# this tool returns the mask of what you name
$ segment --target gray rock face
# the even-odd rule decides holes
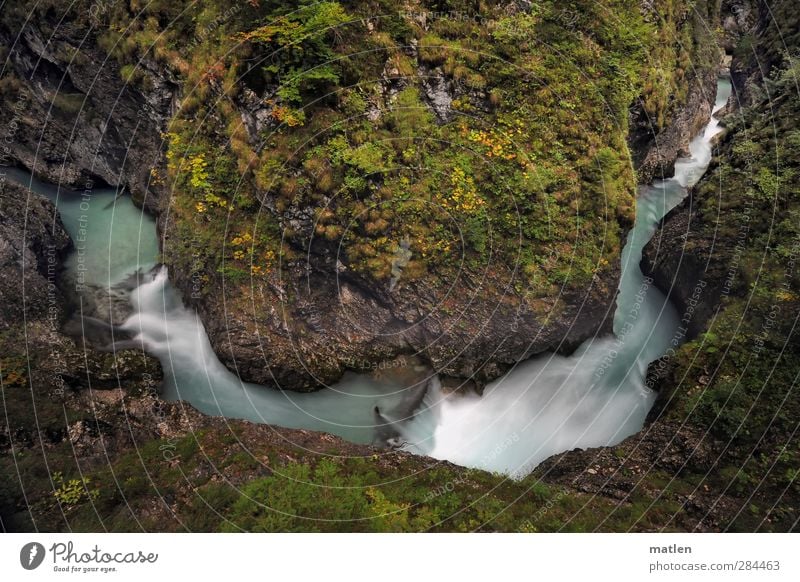
[[[254,318],[252,309],[229,306],[221,311],[213,300],[195,302],[215,350],[224,364],[252,382],[277,385],[285,389],[308,391],[337,381],[347,369],[368,370],[372,364],[403,354],[416,355],[442,375],[473,380],[479,388],[502,374],[515,363],[543,351],[571,352],[584,340],[597,334],[611,333],[618,269],[613,270],[584,290],[563,295],[558,300],[531,306],[513,290],[513,278],[496,273],[482,287],[466,276],[458,278],[450,289],[436,289],[421,283],[410,283],[400,278],[392,291],[367,286],[350,273],[337,273],[334,258],[326,268],[285,277],[285,287],[277,291],[267,288],[257,289],[256,299],[274,303],[264,318]],[[179,278],[178,287],[192,284]],[[291,303],[279,297],[291,297]]]
[[[634,109],[630,143],[640,183],[650,183],[655,180],[668,178],[673,175],[675,160],[688,154],[688,147],[692,137],[709,121],[716,92],[716,82],[719,71],[715,68],[703,71],[698,71],[691,83],[688,96],[685,105],[677,109],[665,129],[658,131],[653,126],[653,120],[648,119],[640,108]]]
[[[62,295],[56,284],[61,262],[66,252],[71,246],[71,241],[52,203],[35,195],[29,195],[27,190],[0,178],[0,331],[28,319],[46,318],[57,324],[62,314]]]
[[[424,78],[422,85],[427,99],[430,106],[434,111],[439,122],[444,123],[450,121],[453,117],[452,105],[454,89],[452,86],[452,81],[445,77],[441,70],[437,69],[429,72]]]
[[[693,199],[691,195],[666,216],[660,229],[644,248],[641,267],[643,272],[652,276],[656,286],[669,297],[683,319],[683,326],[687,327],[686,339],[692,339],[700,333],[717,308],[719,300],[723,292],[728,268],[717,249],[715,253],[713,242],[704,237],[701,220],[693,205]]]
[[[86,31],[69,25],[56,26],[51,36],[40,29],[44,22],[29,22],[21,35],[0,20],[0,44],[10,48],[7,74],[16,76],[16,84],[10,80],[11,93],[0,100],[0,116],[7,121],[5,164],[18,163],[46,181],[83,189],[90,180],[128,187],[136,199],[155,210],[158,202],[148,194],[151,188],[150,172],[160,157],[162,128],[171,116],[177,85],[152,63],[143,61],[140,68],[141,76],[147,80],[148,90],[144,91],[122,80],[116,63],[86,37]],[[63,55],[78,55],[68,59]]]

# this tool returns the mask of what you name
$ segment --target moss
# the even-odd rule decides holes
[[[692,67],[710,62],[698,25],[684,26],[692,7],[672,0],[656,0],[653,13],[642,15],[634,0],[572,2],[533,2],[530,14],[508,15],[505,3],[486,2],[479,18],[469,19],[472,2],[422,3],[419,8],[452,15],[431,17],[427,31],[387,2],[324,3],[301,18],[288,15],[294,3],[275,1],[236,5],[213,1],[185,12],[186,2],[159,0],[146,3],[115,3],[97,18],[100,46],[120,61],[122,77],[131,76],[130,63],[147,56],[168,67],[189,87],[165,141],[168,175],[153,176],[173,191],[171,215],[177,231],[165,253],[179,270],[246,286],[252,276],[267,277],[312,234],[290,224],[287,218],[310,210],[318,245],[341,245],[350,267],[378,285],[388,281],[400,242],[408,241],[412,256],[403,274],[436,283],[449,278],[461,251],[451,219],[464,231],[466,266],[477,271],[488,259],[511,265],[520,259],[531,297],[550,295],[563,283],[577,288],[617,260],[623,234],[632,219],[635,181],[625,143],[629,105],[641,94],[647,112],[662,125],[686,91]],[[58,438],[45,449],[24,448],[0,457],[0,472],[17,477],[0,482],[0,504],[17,529],[132,530],[576,531],[681,528],[687,497],[706,487],[750,500],[727,526],[735,530],[789,528],[796,521],[798,458],[792,437],[799,411],[792,390],[799,363],[795,342],[783,349],[798,302],[797,276],[785,288],[783,264],[793,255],[800,215],[792,179],[800,157],[797,134],[780,130],[781,173],[768,164],[776,155],[772,125],[754,108],[725,145],[729,160],[716,168],[699,195],[725,176],[725,216],[736,217],[750,201],[757,205],[752,249],[767,249],[764,269],[757,250],[745,252],[735,290],[706,334],[680,349],[674,374],[689,388],[675,397],[665,417],[708,432],[731,449],[713,474],[651,472],[622,500],[541,483],[535,475],[520,481],[414,458],[319,460],[318,455],[274,442],[244,449],[227,426],[172,440],[151,440],[136,451],[124,450],[85,473],[98,494],[59,512],[47,465],[74,480],[81,474],[70,443]],[[4,355],[1,372],[7,414],[22,426],[35,426],[34,409],[44,431],[64,431],[64,407],[45,384],[29,384],[25,365]],[[270,96],[271,128],[253,137],[243,128],[237,103],[245,88]],[[421,74],[433,70],[458,91],[451,117],[440,119],[431,108]],[[778,117],[795,120],[800,112],[788,89],[786,71],[772,78],[770,89],[786,93]],[[705,217],[719,215],[709,196],[698,196]],[[399,82],[387,103],[384,71]],[[723,236],[736,236],[735,224],[727,220],[718,226]],[[7,354],[21,339],[7,334],[0,338]],[[763,334],[774,303],[783,315]],[[28,15],[23,5],[9,8],[9,19]],[[769,504],[783,490],[788,501],[773,509]],[[771,203],[777,203],[777,224],[770,223]],[[756,337],[764,348],[749,359]],[[75,2],[75,14],[88,9],[88,2]],[[16,91],[13,81],[4,81],[2,91]],[[68,410],[68,421],[80,418],[78,411]],[[324,452],[339,454],[340,442]],[[35,7],[42,18],[48,3]],[[694,3],[700,16],[707,3]]]
[[[85,94],[79,93],[71,93],[59,92],[53,96],[52,105],[59,111],[66,114],[74,115],[83,111],[88,105]]]
[[[781,122],[800,117],[800,104],[794,84],[797,66],[788,61],[775,64],[766,82],[771,98],[757,99],[752,105],[726,120],[729,126],[714,165],[699,186],[693,201],[698,215],[686,244],[689,252],[696,248],[712,257],[709,269],[722,293],[718,311],[698,338],[680,347],[667,383],[669,390],[665,418],[701,428],[720,444],[720,455],[712,478],[713,486],[749,501],[726,527],[739,531],[791,527],[791,514],[797,511],[800,489],[795,478],[800,461],[795,442],[800,403],[794,394],[800,365],[800,350],[795,325],[800,303],[800,282],[795,263],[798,252],[800,197],[795,177],[800,169],[800,149],[792,136],[793,129]],[[763,36],[768,39],[777,32],[769,27]],[[781,508],[773,507],[779,498]]]
[[[379,285],[387,283],[397,241],[409,240],[416,263],[412,272],[437,286],[460,267],[463,252],[468,267],[479,273],[489,259],[513,268],[520,258],[531,296],[545,295],[562,285],[578,289],[616,260],[622,231],[632,218],[635,180],[624,143],[628,105],[642,92],[652,113],[663,118],[675,104],[665,99],[684,85],[671,76],[677,65],[689,66],[690,52],[676,53],[690,27],[680,27],[687,14],[666,0],[656,3],[657,19],[645,21],[634,1],[618,0],[602,4],[581,1],[568,23],[558,2],[535,2],[530,12],[509,16],[500,4],[488,3],[474,20],[436,9],[425,32],[414,20],[383,5],[379,11],[393,16],[372,21],[367,31],[361,17],[375,12],[371,3],[320,3],[293,12],[280,1],[244,7],[232,14],[212,2],[193,23],[176,8],[157,3],[143,8],[146,17],[134,19],[116,7],[107,17],[109,34],[133,23],[124,37],[135,51],[174,50],[172,65],[193,89],[173,123],[169,143],[175,221],[192,225],[199,213],[253,227],[260,198],[268,202],[274,232],[254,243],[255,266],[246,254],[218,272],[225,253],[225,237],[208,237],[208,271],[237,276],[234,287],[253,275],[268,277],[275,267],[259,257],[279,254],[281,245],[340,245],[349,267]],[[272,86],[271,114],[277,127],[264,136],[264,150],[243,135],[239,115],[232,101],[245,85],[259,91]],[[423,96],[419,65],[437,68],[460,92],[452,107],[466,114],[438,124]],[[439,193],[456,166],[474,183],[474,201],[484,207],[480,217],[471,212],[475,204],[444,204],[457,190]],[[312,208],[333,211],[311,231],[287,226],[285,217]],[[378,97],[383,70],[406,85],[387,107]],[[193,259],[183,248],[166,248],[165,257],[182,269]],[[195,42],[181,47],[177,34],[193,28]],[[441,225],[448,223],[466,231],[466,246],[461,249],[458,231]],[[157,28],[170,15],[179,18],[170,31]],[[381,112],[378,122],[370,122],[364,115],[370,106]],[[644,66],[648,53],[657,49],[655,68]],[[416,59],[406,47],[413,38],[419,47]],[[382,214],[361,223],[365,209]],[[132,60],[122,42],[119,59]],[[198,178],[197,161],[206,162]],[[221,23],[209,31],[204,22]]]

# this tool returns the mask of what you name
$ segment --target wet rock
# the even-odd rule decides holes
[[[4,22],[0,22],[0,43],[10,47],[8,73],[20,79],[15,97],[0,100],[0,114],[16,124],[14,134],[8,141],[8,156],[46,181],[82,190],[105,184],[120,185],[128,188],[135,200],[151,209],[158,207],[150,172],[161,156],[161,134],[176,105],[177,84],[164,69],[147,59],[140,61],[137,69],[146,80],[140,86],[122,81],[116,62],[95,45],[95,39],[79,27],[66,25],[54,26],[51,33],[42,32],[47,20],[28,20],[21,36]],[[61,55],[78,55],[66,61]]]
[[[62,267],[63,260],[72,243],[52,203],[38,196],[29,193],[27,189],[1,179],[0,184],[0,329],[8,328],[19,323],[25,318],[48,318],[55,327],[63,315],[62,303],[63,297],[57,286],[57,280]]]
[[[707,123],[710,118],[716,92],[716,85],[719,72],[718,66],[714,65],[704,70],[700,69],[696,71],[694,78],[690,81],[688,95],[685,103],[678,107],[663,130],[658,130],[654,120],[648,118],[640,103],[633,108],[629,143],[639,178],[639,183],[648,184],[655,180],[670,178],[674,173],[674,165],[677,158],[687,156],[690,140]]]
[[[683,327],[687,328],[686,339],[692,339],[702,330],[719,305],[719,299],[726,290],[731,291],[726,282],[729,268],[724,255],[705,235],[701,217],[697,214],[691,194],[665,217],[660,228],[643,250],[641,266],[643,273],[652,277],[657,288],[667,295],[676,307]]]

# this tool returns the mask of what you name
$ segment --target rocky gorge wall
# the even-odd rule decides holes
[[[61,254],[69,245],[49,203],[31,199],[25,190],[7,186],[0,199],[0,290],[4,295],[0,335],[4,405],[9,421],[0,435],[0,501],[0,524],[4,530],[76,531],[237,530],[277,531],[340,528],[347,523],[378,531],[529,531],[790,530],[798,511],[792,424],[797,415],[791,376],[797,369],[795,340],[787,327],[774,328],[771,307],[778,298],[782,320],[791,324],[797,286],[777,298],[791,253],[792,234],[781,231],[780,268],[771,262],[772,278],[759,288],[757,312],[743,312],[740,303],[725,304],[728,316],[712,328],[703,319],[701,339],[684,347],[680,353],[654,365],[648,383],[662,392],[645,430],[615,447],[564,453],[543,464],[534,475],[518,482],[417,457],[350,445],[328,435],[205,417],[182,403],[166,404],[153,394],[161,375],[156,362],[135,351],[105,356],[77,346],[48,322],[48,270],[40,249],[53,243]],[[75,187],[89,175],[111,182],[121,174],[132,193],[144,200],[147,177],[110,162],[95,173],[88,146],[69,150],[65,117],[47,118],[47,93],[39,93],[42,103],[24,107],[26,129],[11,157],[24,166],[36,147],[32,135],[47,135],[48,171],[41,174],[54,179],[66,158]],[[687,223],[701,243],[683,253],[684,257],[719,249],[709,228],[718,212],[696,212],[684,223],[669,217],[662,242],[679,249]],[[766,157],[771,141],[763,135],[737,148],[743,132],[732,123],[722,151],[748,159]],[[745,391],[733,384],[753,348],[763,344],[761,363],[744,377]],[[720,180],[713,172],[696,190],[694,199],[718,200],[708,188]],[[17,92],[2,101],[7,118],[22,120]],[[27,329],[21,325],[20,288],[13,283],[23,280],[28,291]],[[198,280],[177,269],[174,275],[189,296]],[[750,336],[736,338],[737,313],[745,313]],[[779,372],[767,393],[753,378],[769,377],[773,364]],[[212,336],[224,355],[227,327],[222,322]],[[253,377],[264,373],[257,356],[243,359]],[[735,288],[739,296],[756,277],[739,275]],[[719,223],[731,242],[726,249],[735,249],[736,227]],[[762,241],[747,257],[750,266],[768,245]],[[151,136],[164,129],[158,115],[151,119]],[[71,479],[78,479],[78,497],[66,495]],[[132,112],[147,108],[143,96],[130,103]],[[162,187],[151,182],[147,200],[167,200],[153,194]],[[748,129],[763,112],[763,103],[750,113]],[[736,202],[736,187],[726,189],[725,204]],[[768,231],[769,220],[760,219],[752,233]],[[287,384],[303,385],[288,365]],[[244,342],[254,338],[227,321]],[[317,494],[319,485],[332,487],[324,500]],[[781,194],[781,213],[794,211]],[[721,359],[733,338],[735,355]],[[333,521],[313,523],[306,518],[323,515]],[[41,132],[43,120],[62,127]],[[787,10],[791,3],[773,2],[770,8]],[[782,119],[798,118],[786,104]],[[316,277],[314,291],[330,293]],[[792,104],[791,95],[784,84],[779,92]],[[675,280],[668,266],[663,268],[665,281]],[[758,415],[747,415],[753,401],[759,406]],[[787,126],[782,144],[794,143]],[[719,264],[731,266],[731,255],[723,255]],[[313,309],[302,316],[320,322]],[[766,174],[758,188],[771,186]],[[791,350],[779,352],[787,337]],[[366,358],[389,357],[388,351]],[[101,56],[86,63],[105,63]],[[19,219],[28,215],[29,229]],[[386,512],[400,517],[386,521]]]
[[[54,8],[42,6],[38,12],[23,2],[6,8],[0,20],[0,42],[4,48],[2,72],[0,76],[0,112],[6,124],[4,165],[16,165],[26,168],[44,181],[83,191],[105,184],[123,187],[137,200],[154,212],[158,210],[157,199],[150,177],[150,169],[161,160],[161,132],[172,113],[174,96],[178,89],[177,81],[168,77],[166,71],[159,70],[149,78],[154,81],[147,91],[139,91],[121,78],[118,65],[112,63],[91,32],[94,19],[59,22]]]
[[[689,499],[696,504],[699,495],[708,499],[699,506],[724,529],[749,530],[796,528],[798,511],[798,491],[791,467],[796,463],[795,420],[799,404],[795,391],[800,366],[796,328],[798,295],[796,205],[798,151],[796,131],[800,102],[797,90],[798,12],[790,1],[730,2],[723,4],[732,12],[723,15],[732,63],[734,94],[723,120],[726,130],[720,137],[710,169],[686,200],[665,217],[662,226],[645,249],[641,267],[674,302],[684,321],[689,341],[651,366],[649,383],[660,391],[649,422],[635,446],[648,448],[663,430],[671,432],[669,443],[690,443],[681,473],[691,492]],[[712,455],[701,462],[711,446]],[[655,468],[664,461],[653,460]]]
[[[631,112],[631,125],[628,142],[640,184],[649,184],[656,180],[669,178],[673,175],[675,158],[688,156],[688,143],[708,122],[716,91],[716,81],[723,65],[723,54],[717,30],[720,20],[720,7],[716,1],[694,3],[692,9],[676,16],[677,22],[669,23],[673,28],[672,34],[664,36],[663,41],[667,46],[671,42],[676,45],[675,55],[656,52],[648,56],[654,67],[667,70],[662,73],[672,80],[666,88],[667,94],[644,94],[633,106]],[[648,106],[648,99],[663,98],[665,103],[654,110]],[[659,60],[674,58],[673,71]]]
[[[573,11],[545,2],[522,9],[511,3],[492,3],[478,19],[464,19],[471,8],[454,3],[445,11],[417,2],[387,21],[368,17],[388,7],[352,6],[354,21],[332,4],[327,18],[340,19],[341,36],[314,38],[304,50],[337,62],[325,79],[313,81],[330,92],[326,102],[309,102],[294,80],[291,87],[275,82],[284,73],[242,68],[264,50],[290,51],[272,36],[281,30],[249,29],[275,6],[208,9],[198,23],[188,24],[177,10],[153,4],[154,18],[174,18],[171,28],[153,42],[156,20],[134,20],[122,5],[100,3],[85,7],[95,28],[85,37],[77,6],[60,20],[57,7],[39,3],[32,23],[16,36],[27,9],[24,3],[4,15],[3,36],[10,49],[6,66],[4,115],[14,117],[14,102],[28,103],[18,121],[25,129],[12,136],[8,157],[44,178],[84,189],[89,178],[123,186],[158,215],[172,280],[200,313],[219,358],[247,380],[307,391],[337,380],[346,369],[361,369],[401,354],[418,354],[440,373],[482,385],[521,359],[548,349],[567,353],[593,334],[608,332],[619,273],[619,249],[632,216],[636,177],[630,170],[625,137],[642,181],[665,171],[706,116],[715,72],[709,32],[715,19],[714,6],[704,3],[691,10],[665,0],[632,11],[617,25],[603,6]],[[559,66],[536,46],[520,43],[520,34],[557,43],[573,64]],[[334,137],[288,155],[286,147],[323,131]],[[606,65],[632,82],[625,90],[606,82]],[[330,130],[334,119],[349,116],[346,144]],[[647,67],[630,59],[642,45],[661,48],[645,56]],[[517,82],[513,67],[532,67],[525,85]],[[347,52],[369,50],[369,60],[353,63]],[[403,143],[426,144],[413,160]],[[381,141],[364,141],[370,127],[378,130]],[[617,109],[602,119],[600,100]],[[628,120],[628,107],[640,90],[641,96]],[[560,106],[570,92],[582,101]],[[580,76],[594,77],[594,86],[577,82]],[[532,171],[523,159],[539,158]],[[396,157],[406,170],[390,169]],[[612,40],[619,31],[625,47]],[[413,198],[403,200],[409,183]]]

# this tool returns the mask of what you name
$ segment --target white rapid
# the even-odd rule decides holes
[[[641,189],[635,225],[622,252],[622,274],[614,325],[615,336],[589,340],[570,357],[548,354],[520,363],[510,373],[486,387],[483,395],[445,395],[434,378],[421,409],[411,420],[394,418],[392,414],[408,398],[409,388],[389,379],[380,380],[373,376],[348,374],[334,386],[308,394],[281,391],[243,382],[220,363],[196,314],[186,308],[168,280],[166,268],[160,268],[130,295],[135,313],[120,326],[141,341],[145,349],[160,359],[165,375],[163,398],[187,401],[205,413],[289,427],[330,432],[357,443],[373,443],[377,432],[385,436],[384,420],[389,419],[392,429],[406,450],[465,465],[522,477],[546,457],[572,448],[612,445],[640,429],[655,396],[643,384],[648,364],[664,354],[676,337],[678,318],[672,307],[639,270],[642,248],[652,236],[660,219],[686,195],[686,189],[702,176],[711,158],[711,140],[720,129],[713,118],[703,134],[691,142],[691,159],[678,161],[674,178]],[[21,173],[18,181],[55,200],[73,240],[91,233],[84,252],[79,266],[77,253],[69,259],[70,276],[76,277],[80,268],[91,282],[112,286],[137,269],[147,270],[155,264],[157,255],[155,225],[125,197],[115,199],[113,192],[93,192],[89,207],[81,206],[81,193],[59,194],[56,188],[38,183]],[[730,83],[720,80],[715,112],[724,105],[730,93]],[[378,405],[386,419],[376,418],[373,411]]]
[[[635,225],[629,235],[622,253],[622,272],[614,321],[614,337],[590,339],[569,357],[547,354],[524,362],[486,388],[483,395],[441,398],[436,403],[438,422],[432,441],[420,444],[419,449],[432,457],[522,477],[548,456],[567,450],[615,444],[640,430],[656,395],[644,385],[647,366],[684,338],[678,326],[680,320],[673,307],[642,273],[639,267],[643,248],[652,237],[662,217],[686,196],[688,187],[693,186],[706,171],[712,156],[712,140],[721,130],[714,115],[706,127],[690,144],[690,158],[677,161],[673,178],[640,188]],[[731,92],[730,81],[720,78],[714,111],[718,111],[726,104]]]
[[[212,348],[203,326],[196,314],[184,307],[177,293],[169,283],[166,269],[160,268],[152,280],[137,288],[133,293],[132,299],[136,312],[121,327],[143,341],[145,350],[160,358],[165,376],[163,397],[172,400],[185,400],[206,414],[238,418],[292,428],[302,428],[333,433],[354,442],[368,444],[373,441],[375,426],[373,419],[374,405],[389,410],[399,404],[406,390],[405,386],[394,384],[389,380],[381,382],[372,377],[350,373],[334,386],[314,393],[300,393],[280,390],[244,382],[220,363]],[[431,414],[424,411],[416,419],[421,423]]]

